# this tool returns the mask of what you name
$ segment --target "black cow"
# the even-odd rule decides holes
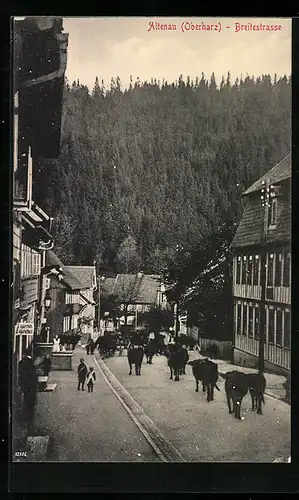
[[[135,374],[137,375],[141,375],[141,367],[143,359],[144,353],[144,348],[141,346],[135,346],[137,347],[132,347],[128,349],[127,355],[130,368],[129,376],[130,375],[132,374],[132,366],[134,363],[135,367]]]
[[[246,374],[238,371],[234,370],[223,375],[225,379],[225,388],[229,413],[230,414],[234,413],[235,417],[240,420],[241,418],[240,413],[241,405],[243,398],[248,392],[248,379]],[[231,406],[231,399],[233,404],[233,409]]]
[[[187,363],[192,366],[193,375],[196,381],[196,387],[195,391],[198,392],[199,381],[203,382],[202,383],[203,392],[207,391],[207,401],[209,402],[214,400],[214,390],[215,386],[218,391],[220,390],[217,384],[218,378],[218,365],[207,359],[198,359]]]
[[[234,412],[236,418],[240,419],[240,412],[242,399],[247,393],[249,388],[252,402],[252,411],[257,410],[257,414],[262,414],[262,403],[265,404],[264,395],[266,384],[266,380],[263,374],[259,373],[246,374],[235,370],[224,374],[225,382],[225,387],[229,412],[230,413]],[[233,400],[233,410],[231,409],[230,400]]]
[[[257,414],[262,414],[262,403],[264,403],[265,405],[264,394],[266,386],[266,380],[263,374],[259,373],[252,373],[247,375],[248,385],[252,401],[252,411],[257,410]]]
[[[180,350],[182,357],[182,367],[180,371],[180,375],[186,374],[185,369],[187,364],[189,360],[189,356],[188,352],[185,348],[181,347]]]
[[[147,359],[147,363],[150,364],[152,364],[152,360],[153,356],[156,352],[157,351],[156,344],[154,340],[150,340],[146,345],[144,349],[144,352]]]
[[[174,380],[179,382],[179,376],[185,372],[185,366],[188,360],[186,357],[186,350],[178,346],[167,346],[171,348],[167,350],[166,355],[168,359],[168,365],[170,369],[170,379],[173,379],[173,373],[175,377]],[[187,355],[188,357],[188,352]]]

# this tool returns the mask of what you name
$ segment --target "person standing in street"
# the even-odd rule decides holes
[[[56,335],[53,339],[53,351],[51,352],[60,352],[60,339],[58,335]]]
[[[52,363],[51,358],[49,354],[46,354],[44,358],[43,363],[42,362],[44,376],[48,376],[51,370]]]
[[[31,426],[33,425],[37,391],[38,382],[38,378],[35,365],[31,357],[30,351],[26,351],[26,353],[20,361],[19,364],[19,386],[23,396],[23,414],[24,420],[27,425]]]
[[[88,372],[86,380],[88,389],[88,393],[93,392],[93,387],[96,380],[96,375],[93,367],[90,367]]]
[[[86,364],[85,365],[84,360],[82,357],[80,360],[80,363],[78,367],[78,385],[77,389],[80,390],[80,386],[82,387],[82,391],[84,391],[84,386],[86,378],[87,372],[88,372]]]

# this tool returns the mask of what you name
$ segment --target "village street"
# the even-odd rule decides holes
[[[165,356],[154,356],[152,365],[143,364],[141,377],[128,376],[129,369],[125,350],[121,357],[117,355],[103,362],[97,352],[95,357],[77,347],[74,352],[72,372],[52,372],[51,381],[58,383],[55,392],[39,394],[36,421],[37,428],[46,430],[50,436],[55,437],[53,455],[48,459],[55,461],[130,461],[153,462],[162,460],[138,427],[138,421],[146,423],[148,433],[156,443],[155,434],[158,434],[158,451],[170,450],[171,461],[176,461],[176,456],[181,457],[178,461],[195,462],[271,462],[278,458],[286,458],[290,456],[290,405],[266,395],[261,417],[251,410],[251,401],[248,394],[242,402],[241,415],[244,419],[240,421],[228,414],[223,379],[219,378],[220,392],[215,391],[215,401],[208,403],[201,390],[196,394],[191,366],[186,366],[186,373],[177,383],[170,379]],[[88,364],[95,366],[97,377],[96,385],[93,395],[77,390],[76,368],[82,355]],[[131,408],[128,413],[117,397],[116,392],[121,398],[124,393],[125,401]],[[113,382],[113,373],[119,383],[114,384],[114,391],[107,383],[107,377]],[[199,355],[196,351],[189,351],[191,360]],[[104,374],[100,367],[104,365]]]

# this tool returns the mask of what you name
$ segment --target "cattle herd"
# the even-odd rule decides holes
[[[220,390],[217,384],[219,375],[218,370],[218,364],[212,361],[208,358],[189,361],[189,355],[187,349],[178,343],[170,343],[166,346],[157,345],[156,340],[150,340],[145,343],[138,344],[131,342],[127,346],[127,357],[129,365],[129,375],[132,375],[132,367],[135,366],[135,374],[141,377],[141,369],[144,356],[145,354],[147,364],[152,364],[154,354],[161,354],[166,356],[168,366],[170,370],[170,380],[179,381],[181,375],[185,374],[186,364],[191,365],[196,384],[195,391],[198,392],[199,388],[199,381],[202,385],[202,389],[207,395],[207,402],[214,401],[214,389]],[[229,414],[234,414],[235,418],[241,419],[240,413],[242,400],[247,393],[250,392],[252,403],[252,411],[256,410],[258,414],[262,414],[262,403],[265,403],[264,398],[266,383],[265,377],[260,373],[253,373],[247,374],[234,370],[221,375],[225,380],[224,386],[225,390]]]

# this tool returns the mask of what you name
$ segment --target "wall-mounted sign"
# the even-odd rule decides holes
[[[18,323],[16,326],[16,335],[29,335],[33,336],[34,334],[34,324],[32,323],[27,323],[23,322],[25,323]]]

